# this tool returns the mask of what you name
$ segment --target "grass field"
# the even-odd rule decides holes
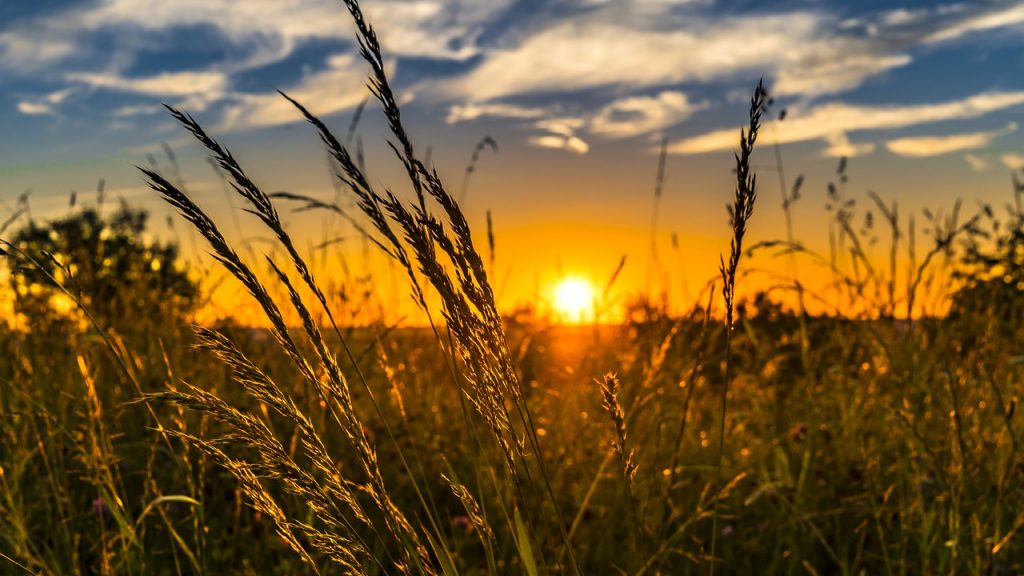
[[[228,151],[186,113],[169,111],[202,144],[277,246],[271,259],[234,247],[180,183],[151,169],[141,169],[149,185],[201,235],[218,266],[246,291],[260,319],[191,326],[203,289],[190,286],[173,246],[135,248],[146,222],[93,215],[22,233],[12,224],[1,247],[9,265],[12,308],[19,316],[0,330],[0,574],[842,574],[1024,574],[1024,481],[1016,406],[1024,378],[1022,303],[1024,215],[1019,184],[1007,218],[983,205],[976,216],[963,216],[959,207],[926,223],[932,243],[914,246],[914,223],[877,196],[868,200],[883,232],[860,229],[862,215],[833,187],[835,244],[832,256],[814,256],[793,237],[753,246],[745,236],[747,221],[774,205],[758,197],[752,158],[769,97],[759,84],[750,102],[747,128],[737,139],[735,190],[721,193],[731,200],[731,245],[723,246],[721,272],[688,313],[675,315],[640,298],[620,325],[561,325],[537,313],[504,314],[496,306],[485,256],[451,192],[415,153],[388,82],[381,47],[355,0],[347,1],[411,194],[401,198],[372,185],[358,162],[314,113],[316,102],[292,103],[323,141],[359,209],[357,225],[405,276],[411,305],[422,307],[430,326],[351,325],[344,308],[281,221],[277,206],[296,201],[330,212],[330,205],[264,193]],[[747,261],[772,251],[791,262],[782,300],[743,291]],[[797,258],[824,261],[834,278],[832,292],[817,294],[801,285]],[[891,254],[878,263],[863,248],[875,234],[891,241]]]

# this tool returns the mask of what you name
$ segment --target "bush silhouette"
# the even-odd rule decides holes
[[[68,321],[72,304],[47,276],[52,276],[80,300],[101,325],[122,328],[145,324],[149,321],[180,322],[194,307],[198,298],[198,286],[177,263],[178,249],[177,244],[148,242],[145,238],[148,216],[146,211],[124,205],[118,211],[105,218],[93,207],[44,224],[32,222],[18,231],[11,240],[12,244],[35,262],[32,266],[23,266],[9,278],[15,294],[16,311],[24,314],[36,328]]]

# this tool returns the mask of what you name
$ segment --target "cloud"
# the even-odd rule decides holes
[[[54,112],[53,108],[45,103],[25,101],[19,101],[16,106],[17,110],[21,113],[27,115],[40,115],[53,114]]]
[[[988,146],[994,139],[1016,131],[1017,127],[1016,123],[1011,123],[1004,129],[942,136],[908,137],[887,141],[886,146],[890,152],[903,156],[916,157],[927,157],[974,149]]]
[[[305,44],[330,42],[340,50],[355,52],[355,34],[346,8],[336,0],[179,0],[155,3],[149,0],[105,0],[101,2],[84,2],[34,18],[23,18],[6,30],[0,22],[0,71],[8,70],[38,78],[40,72],[47,72],[46,78],[99,89],[168,100],[197,111],[222,102],[229,113],[224,122],[240,127],[251,116],[255,126],[277,124],[286,114],[276,94],[255,94],[237,90],[238,74],[283,61]],[[478,41],[487,26],[511,6],[514,0],[374,0],[363,7],[369,21],[375,26],[387,56],[463,61],[479,54]],[[213,30],[217,55],[190,69],[172,71],[149,68],[139,74],[140,64],[151,66],[155,60],[138,61],[143,52],[149,56],[165,51],[177,32],[196,29]],[[352,101],[352,82],[365,83],[364,70],[351,68],[357,75],[354,79],[343,78],[339,68],[329,65],[327,71],[307,73],[291,91],[312,96],[309,102],[329,114]],[[33,113],[55,113],[56,105],[45,105],[37,99],[25,98],[19,109]],[[145,101],[114,113],[124,117],[149,110]],[[345,88],[341,94],[331,93],[330,82]],[[103,45],[102,60],[95,46]]]
[[[532,137],[527,141],[532,145],[540,147],[566,150],[578,154],[586,154],[589,150],[589,145],[579,137],[575,136],[566,136],[553,134]]]
[[[574,135],[576,131],[584,127],[586,123],[585,119],[574,117],[562,117],[542,120],[535,123],[536,127],[552,133],[564,136],[570,136]]]
[[[833,141],[841,135],[862,131],[889,130],[949,120],[976,118],[991,112],[1024,104],[1024,91],[1012,92],[985,92],[963,99],[941,103],[892,106],[856,105],[836,102],[819,105],[806,110],[791,109],[788,117],[776,130],[774,136],[780,144],[819,140]],[[676,154],[694,154],[734,149],[736,145],[738,131],[732,127],[676,141],[670,145],[669,151]]]
[[[498,102],[488,103],[472,103],[452,106],[446,118],[448,124],[474,120],[484,117],[496,117],[522,119],[531,119],[544,117],[550,114],[548,109],[541,107],[528,107]]]
[[[927,9],[916,9],[912,10],[904,8],[899,8],[883,13],[881,17],[881,22],[886,25],[891,26],[902,26],[912,24],[920,21],[927,17],[929,13]]]
[[[845,157],[850,158],[867,155],[873,152],[877,147],[871,143],[852,143],[844,132],[824,137],[829,146],[822,152],[825,156],[838,158]]]
[[[366,97],[367,91],[365,84],[365,66],[360,58],[351,54],[340,54],[329,59],[327,69],[306,75],[295,85],[285,90],[292,98],[309,107],[312,112],[320,116],[324,116],[354,107]],[[219,130],[232,130],[273,126],[301,121],[301,116],[294,106],[276,93],[263,94],[234,94],[230,96],[232,103],[226,106]],[[389,65],[393,72],[394,67]]]
[[[1000,160],[1003,164],[1003,165],[1012,170],[1019,170],[1024,169],[1024,154],[1015,152],[1011,152],[1000,155]]]
[[[418,89],[448,109],[449,124],[490,116],[530,121],[566,113],[566,106],[541,100],[547,95],[587,92],[587,108],[567,110],[589,122],[579,130],[613,139],[653,132],[684,121],[699,107],[686,99],[687,83],[728,82],[764,75],[773,79],[773,94],[808,99],[844,92],[912,63],[915,49],[926,43],[947,42],[972,33],[1020,25],[1024,20],[1024,4],[993,6],[979,3],[875,12],[844,20],[820,3],[788,3],[799,8],[759,8],[756,12],[709,9],[710,0],[568,0],[539,4],[537,11],[525,17],[519,0],[375,0],[363,6],[378,32],[387,57],[444,60],[446,71],[422,82]],[[283,61],[303,46],[352,49],[354,33],[343,4],[335,0],[174,0],[105,0],[79,3],[34,19],[22,19],[0,31],[0,70],[56,78],[94,88],[183,101],[198,110],[218,103],[230,111],[224,122],[241,127],[250,115],[259,126],[277,123],[286,115],[275,95],[239,92],[239,74]],[[138,72],[141,55],[162,52],[178,31],[212,30],[217,55],[189,70]],[[323,110],[339,111],[351,101],[350,81],[329,64],[326,70],[308,72],[294,87],[322,99]],[[41,99],[24,98],[25,110],[43,110]],[[342,82],[339,94],[318,87],[333,80]],[[512,104],[523,95],[531,96],[530,105]],[[838,131],[826,136],[841,144]]]
[[[124,106],[114,109],[111,114],[115,117],[123,118],[128,117],[153,114],[162,112],[165,109],[160,105],[152,104],[137,104]]]
[[[565,150],[582,155],[589,151],[589,144],[577,135],[577,131],[586,126],[586,120],[574,116],[541,120],[535,123],[535,127],[546,132],[546,134],[530,137],[527,142],[534,146]]]
[[[57,111],[55,107],[63,102],[69,97],[77,91],[73,88],[69,88],[50,93],[42,98],[37,100],[24,100],[17,103],[16,107],[19,112],[26,115],[56,115]]]
[[[969,154],[965,154],[965,160],[970,166],[972,170],[977,171],[986,171],[989,167],[989,163],[984,159],[973,154],[967,153]]]
[[[305,41],[331,39],[351,43],[354,37],[350,19],[343,4],[335,0],[248,0],[244,2],[221,0],[176,0],[172,2],[153,2],[149,0],[104,0],[70,8],[18,26],[26,30],[12,30],[0,35],[0,46],[7,57],[21,56],[35,64],[50,63],[73,55],[86,38],[126,31],[156,32],[205,26],[215,29],[235,48],[233,70],[262,66],[283,60]],[[390,55],[462,60],[478,54],[476,42],[484,24],[491,21],[509,7],[512,0],[377,0],[365,4],[364,11],[379,33],[383,46]]]
[[[697,111],[707,107],[704,103],[696,104],[691,102],[685,93],[677,91],[664,91],[651,96],[632,96],[614,100],[594,112],[575,116],[566,116],[558,114],[558,107],[523,106],[501,102],[479,103],[451,106],[446,121],[451,124],[487,116],[520,119],[543,119],[534,123],[536,127],[563,136],[574,136],[577,131],[585,130],[592,134],[610,138],[623,138],[649,133],[684,121]]]
[[[993,8],[951,22],[923,38],[925,43],[933,43],[953,40],[972,33],[1008,27],[1018,27],[1024,24],[1024,4],[1018,3],[1012,5]]]
[[[228,79],[223,73],[212,71],[196,72],[187,71],[183,72],[169,72],[143,77],[125,77],[114,74],[84,73],[74,73],[66,75],[69,80],[85,84],[91,87],[123,92],[154,96],[186,97],[193,96],[215,99],[224,94],[228,86]]]
[[[605,106],[590,121],[589,128],[592,133],[618,138],[628,137],[647,133],[680,123],[705,106],[704,104],[692,104],[684,93],[676,91],[666,91],[654,96],[629,97],[617,100]]]
[[[12,30],[0,32],[0,69],[7,69],[27,73],[34,71],[73,55],[76,51],[75,45],[65,37],[50,37],[46,34],[42,34],[33,26],[27,26],[16,30]]]
[[[775,76],[774,94],[782,96],[792,95],[813,96],[843,92],[859,87],[866,79],[894,69],[906,66],[912,62],[912,58],[905,54],[886,55],[870,52],[859,54],[854,42],[840,40],[823,44],[818,54],[808,55],[803,64],[779,69]]]
[[[798,11],[785,13],[712,19],[693,16],[656,27],[644,22],[622,22],[603,16],[604,11],[590,18],[579,18],[550,26],[509,45],[487,51],[482,63],[463,77],[452,82],[444,91],[451,96],[477,100],[490,100],[525,94],[574,91],[613,86],[629,86],[633,89],[736,77],[743,72],[758,73],[775,70],[777,93],[828,93],[855,87],[867,77],[908,63],[907,56],[876,54],[870,41],[859,37],[835,35],[832,18],[820,12]]]
[[[1015,25],[1024,18],[1024,4],[999,10],[976,5],[891,10],[843,20],[822,8],[763,11],[754,15],[702,10],[674,11],[670,3],[648,3],[644,10],[636,0],[630,3],[598,2],[587,12],[502,38],[498,45],[483,47],[481,64],[443,89],[446,96],[478,101],[500,99],[525,94],[570,92],[622,86],[642,89],[716,80],[731,80],[750,73],[763,74],[775,79],[774,94],[809,97],[840,93],[860,86],[867,80],[913,63],[913,52],[924,44],[954,40],[969,30],[995,29]]]
[[[948,4],[924,8],[887,10],[844,20],[822,8],[766,11],[752,15],[700,10],[700,3],[634,0],[630,2],[583,1],[590,9],[571,18],[554,19],[536,28],[510,34],[482,50],[479,66],[437,88],[443,97],[471,101],[496,101],[524,95],[534,96],[586,92],[592,94],[616,92],[620,101],[648,97],[634,94],[692,83],[731,81],[753,74],[763,74],[773,79],[772,94],[810,99],[850,91],[871,79],[913,64],[915,52],[927,44],[951,41],[971,32],[1015,26],[1024,20],[1024,3],[999,7],[976,4]],[[644,130],[651,131],[671,125],[673,118],[667,115],[659,126],[653,117]],[[591,129],[596,134],[603,130],[599,119]],[[690,4],[685,13],[676,9],[682,4]],[[862,153],[867,149],[862,143],[856,151]]]

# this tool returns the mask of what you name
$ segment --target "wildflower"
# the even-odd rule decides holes
[[[799,442],[807,435],[808,429],[807,423],[799,422],[793,426],[788,433],[789,438],[795,442]]]
[[[463,531],[467,534],[473,533],[474,525],[471,519],[465,515],[457,515],[452,518],[452,525],[456,528]]]

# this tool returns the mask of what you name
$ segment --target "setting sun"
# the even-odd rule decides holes
[[[576,277],[570,277],[564,279],[555,287],[553,305],[556,312],[564,320],[572,322],[583,322],[591,318],[594,306],[594,290],[592,285],[589,281]]]

